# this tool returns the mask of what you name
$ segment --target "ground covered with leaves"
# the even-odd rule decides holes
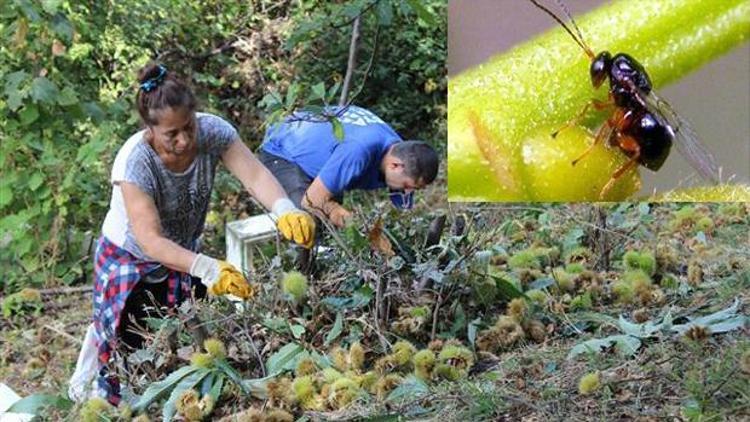
[[[450,205],[438,210],[421,203],[413,214],[397,214],[376,201],[359,208],[359,219],[346,229],[328,234],[317,258],[317,270],[310,278],[289,271],[294,253],[275,243],[260,248],[252,279],[256,287],[255,298],[240,306],[221,297],[183,305],[177,313],[151,321],[146,348],[129,354],[127,369],[119,368],[132,393],[129,405],[114,409],[99,401],[75,406],[58,399],[45,412],[51,419],[154,420],[378,420],[421,419],[464,420],[654,420],[668,417],[685,420],[741,420],[750,416],[750,344],[748,333],[750,207],[746,204],[639,204],[539,206],[490,206]],[[3,300],[1,379],[23,395],[38,393],[64,397],[91,307],[86,291],[24,291]]]

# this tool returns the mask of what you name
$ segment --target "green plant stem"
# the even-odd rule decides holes
[[[643,198],[644,201],[655,202],[750,202],[750,186],[744,185],[722,185],[718,186],[700,187],[664,192],[650,197]]]
[[[523,140],[526,134],[542,125],[559,126],[572,119],[592,98],[606,99],[606,87],[594,91],[589,78],[589,60],[569,35],[560,26],[449,80],[448,132],[449,146],[449,199],[454,200],[529,200],[533,197],[523,182],[521,165]],[[606,49],[612,53],[625,52],[636,58],[647,70],[656,88],[676,80],[745,41],[750,33],[750,0],[649,0],[635,3],[631,0],[620,0],[604,6],[577,19],[586,41],[596,53]],[[603,122],[605,114],[599,113],[583,123],[590,127]],[[519,3],[518,7],[533,6]]]

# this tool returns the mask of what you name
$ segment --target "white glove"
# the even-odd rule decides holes
[[[198,254],[194,260],[189,271],[190,275],[200,278],[202,283],[210,290],[213,285],[218,281],[221,268],[218,260],[202,254]]]
[[[277,218],[286,213],[292,211],[297,210],[297,208],[291,200],[287,198],[280,198],[274,202],[272,208],[272,212]]]
[[[220,261],[202,254],[198,254],[192,264],[189,272],[192,276],[199,277],[210,293],[218,296],[227,294],[231,294],[242,299],[249,299],[253,297],[255,291],[243,274],[232,265],[224,261]]]

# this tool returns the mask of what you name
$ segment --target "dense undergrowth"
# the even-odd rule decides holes
[[[691,420],[717,420],[747,416],[750,379],[747,304],[750,285],[747,204],[626,204],[591,206],[450,207],[438,213],[422,204],[414,215],[388,214],[376,203],[354,225],[329,237],[327,244],[336,247],[319,255],[319,270],[310,280],[283,272],[291,258],[282,250],[280,259],[261,260],[251,279],[257,284],[257,295],[240,310],[223,298],[183,306],[177,315],[153,322],[148,347],[131,355],[129,369],[121,372],[138,399],[119,409],[99,408],[100,402],[70,408],[69,418],[78,418],[92,407],[122,421],[140,412],[155,420],[170,415],[187,420],[290,420],[301,417],[311,420],[426,418],[485,420],[535,418],[593,419],[678,417]],[[2,323],[7,334],[1,378],[16,370],[26,375],[9,378],[26,392],[63,392],[75,355],[56,356],[36,348],[27,354],[26,345],[37,340],[60,347],[72,340],[49,330],[43,317],[35,321],[35,329],[22,329],[40,307],[56,306],[43,299],[13,302],[11,316]],[[429,247],[428,233],[441,213],[447,218],[442,238]],[[196,316],[207,333],[195,330]]]

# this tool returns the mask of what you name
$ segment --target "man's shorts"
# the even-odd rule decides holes
[[[298,208],[302,209],[301,202],[306,191],[312,182],[312,179],[296,164],[278,156],[260,150],[257,155],[259,159],[271,172],[276,178],[282,186],[291,200]]]
[[[304,172],[300,166],[295,163],[262,150],[260,150],[257,155],[259,159],[272,173],[283,187],[290,199],[298,208],[302,209],[301,202],[303,197],[313,180]],[[343,194],[333,198],[334,201],[342,204]]]

